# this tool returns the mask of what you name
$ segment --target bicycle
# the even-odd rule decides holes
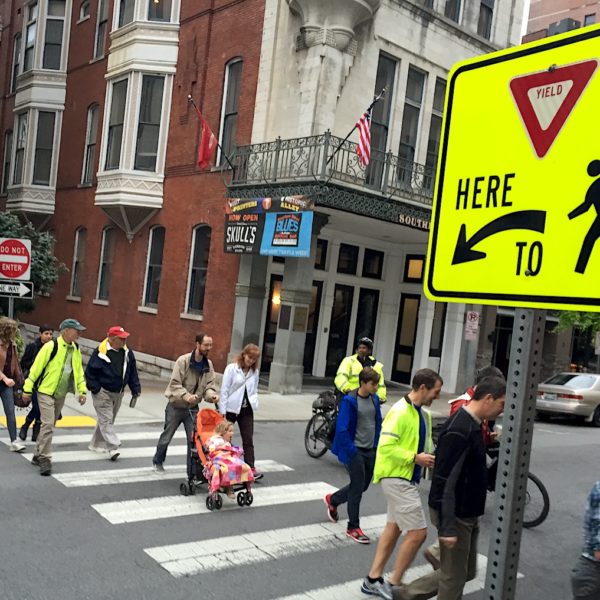
[[[313,403],[312,408],[313,415],[307,425],[304,438],[305,444],[305,448],[309,456],[313,458],[319,458],[324,455],[331,446],[335,430],[338,408],[337,398],[335,392],[331,391],[321,392]]]

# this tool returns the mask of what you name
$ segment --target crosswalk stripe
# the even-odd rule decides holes
[[[120,432],[117,428],[116,432],[120,441],[138,441],[153,440],[157,442],[162,432],[162,430],[132,432]],[[53,445],[77,444],[80,443],[89,444],[93,435],[91,432],[87,434],[81,434],[65,435],[55,434],[53,437]],[[186,439],[185,431],[179,429],[175,434],[173,439]]]
[[[210,512],[205,505],[203,496],[198,497],[194,496],[186,497],[178,495],[152,498],[146,498],[117,502],[95,504],[91,505],[100,515],[113,524],[119,524],[206,513]],[[255,507],[261,507],[322,499],[325,494],[333,492],[336,488],[322,481],[308,483],[292,484],[261,488],[257,486],[253,487],[254,501],[253,506],[242,510],[251,510]],[[237,504],[229,501],[225,496],[223,510],[240,509]]]
[[[336,585],[319,588],[300,593],[278,598],[275,600],[365,600],[365,594],[360,589],[363,579],[356,579],[351,581]],[[467,595],[484,589],[485,583],[487,564],[487,557],[481,554],[477,554],[477,570],[476,577],[472,580],[466,583],[463,594]],[[430,565],[426,564],[412,567],[406,571],[403,579],[406,583],[410,583],[416,579],[432,572]],[[517,577],[522,578],[524,574],[518,573]]]
[[[52,452],[52,463],[81,462],[99,460],[108,460],[108,454],[104,452],[100,453],[87,450],[87,449]],[[123,447],[119,449],[120,455],[119,459],[136,458],[149,458],[153,457],[156,451],[156,446],[148,446],[144,447]],[[168,456],[187,456],[187,445],[170,445],[168,451]],[[33,454],[23,454],[23,456],[29,460],[32,458]]]
[[[262,531],[254,533],[148,548],[144,551],[175,577],[187,576],[209,571],[213,571],[263,562],[323,550],[331,550],[355,543],[345,535],[346,523],[320,523],[310,525]],[[386,514],[361,517],[361,527],[365,533],[376,538],[385,526]]]
[[[83,487],[152,481],[159,481],[165,479],[186,479],[186,466],[177,466],[165,466],[165,472],[160,474],[153,471],[151,467],[145,467],[72,472],[73,473],[57,473],[53,477],[67,487]],[[257,460],[255,464],[258,471],[265,473],[273,473],[294,470],[290,467],[272,460]]]

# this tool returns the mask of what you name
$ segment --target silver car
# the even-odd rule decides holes
[[[538,386],[536,405],[537,417],[542,418],[551,414],[564,414],[584,417],[586,421],[592,423],[595,427],[600,427],[600,374],[567,372],[555,374]]]

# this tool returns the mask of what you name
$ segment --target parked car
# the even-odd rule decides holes
[[[543,418],[553,414],[564,414],[584,417],[586,421],[592,423],[595,427],[600,427],[600,374],[563,372],[554,375],[538,386],[536,405],[536,413],[539,418]]]

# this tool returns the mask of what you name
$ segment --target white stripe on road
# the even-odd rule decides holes
[[[544,428],[538,427],[536,427],[535,430],[540,432],[553,434],[556,435],[570,435],[570,432],[559,431],[553,430],[549,430]]]
[[[278,598],[277,600],[364,600],[366,595],[360,591],[362,579],[357,579],[341,584],[315,589],[301,593]],[[467,583],[464,588],[464,594],[467,595],[484,589],[485,583],[487,564],[487,556],[478,554],[477,574],[475,578]],[[420,577],[431,573],[431,566],[428,564],[411,567],[404,575],[404,580],[407,584]],[[524,574],[518,573],[517,577],[522,578]]]
[[[205,505],[204,496],[194,496],[186,497],[178,495],[153,498],[145,498],[134,500],[96,504],[92,505],[95,510],[112,524],[128,523],[206,513],[210,512]],[[283,485],[263,488],[253,488],[254,500],[252,507],[245,507],[244,510],[250,510],[254,507],[259,507],[317,500],[323,498],[325,494],[333,492],[336,488],[324,482]],[[225,496],[222,510],[241,509],[236,502],[231,502]]]
[[[83,487],[152,481],[159,481],[163,479],[186,479],[186,466],[165,466],[165,473],[157,473],[150,467],[146,467],[84,471],[69,473],[59,473],[53,477],[67,487]],[[255,465],[258,471],[265,473],[273,473],[293,470],[292,468],[272,460],[257,460]],[[109,455],[104,455],[106,459]]]
[[[134,432],[119,432],[117,428],[117,437],[122,441],[138,441],[153,440],[157,442],[163,430]],[[55,432],[52,441],[53,445],[58,444],[74,444],[78,443],[89,444],[92,437],[92,433],[86,434],[60,435]],[[186,439],[185,431],[179,429],[175,434],[173,439]]]
[[[80,450],[75,450],[52,452],[52,463],[81,462],[99,460],[108,460],[108,454],[105,452],[99,453],[84,449]],[[138,458],[149,458],[154,456],[156,451],[156,446],[149,447],[128,447],[119,449],[120,454],[119,459]],[[177,456],[187,456],[187,445],[175,445],[168,448],[168,457]],[[24,454],[23,456],[30,460],[34,454]]]
[[[324,523],[288,528],[270,530],[247,534],[210,539],[194,542],[148,548],[144,551],[175,577],[188,576],[208,571],[213,572],[218,570],[258,563],[323,550],[332,550],[356,543],[345,535],[346,523]],[[386,514],[361,517],[361,527],[365,533],[374,538],[379,536],[386,522]]]

